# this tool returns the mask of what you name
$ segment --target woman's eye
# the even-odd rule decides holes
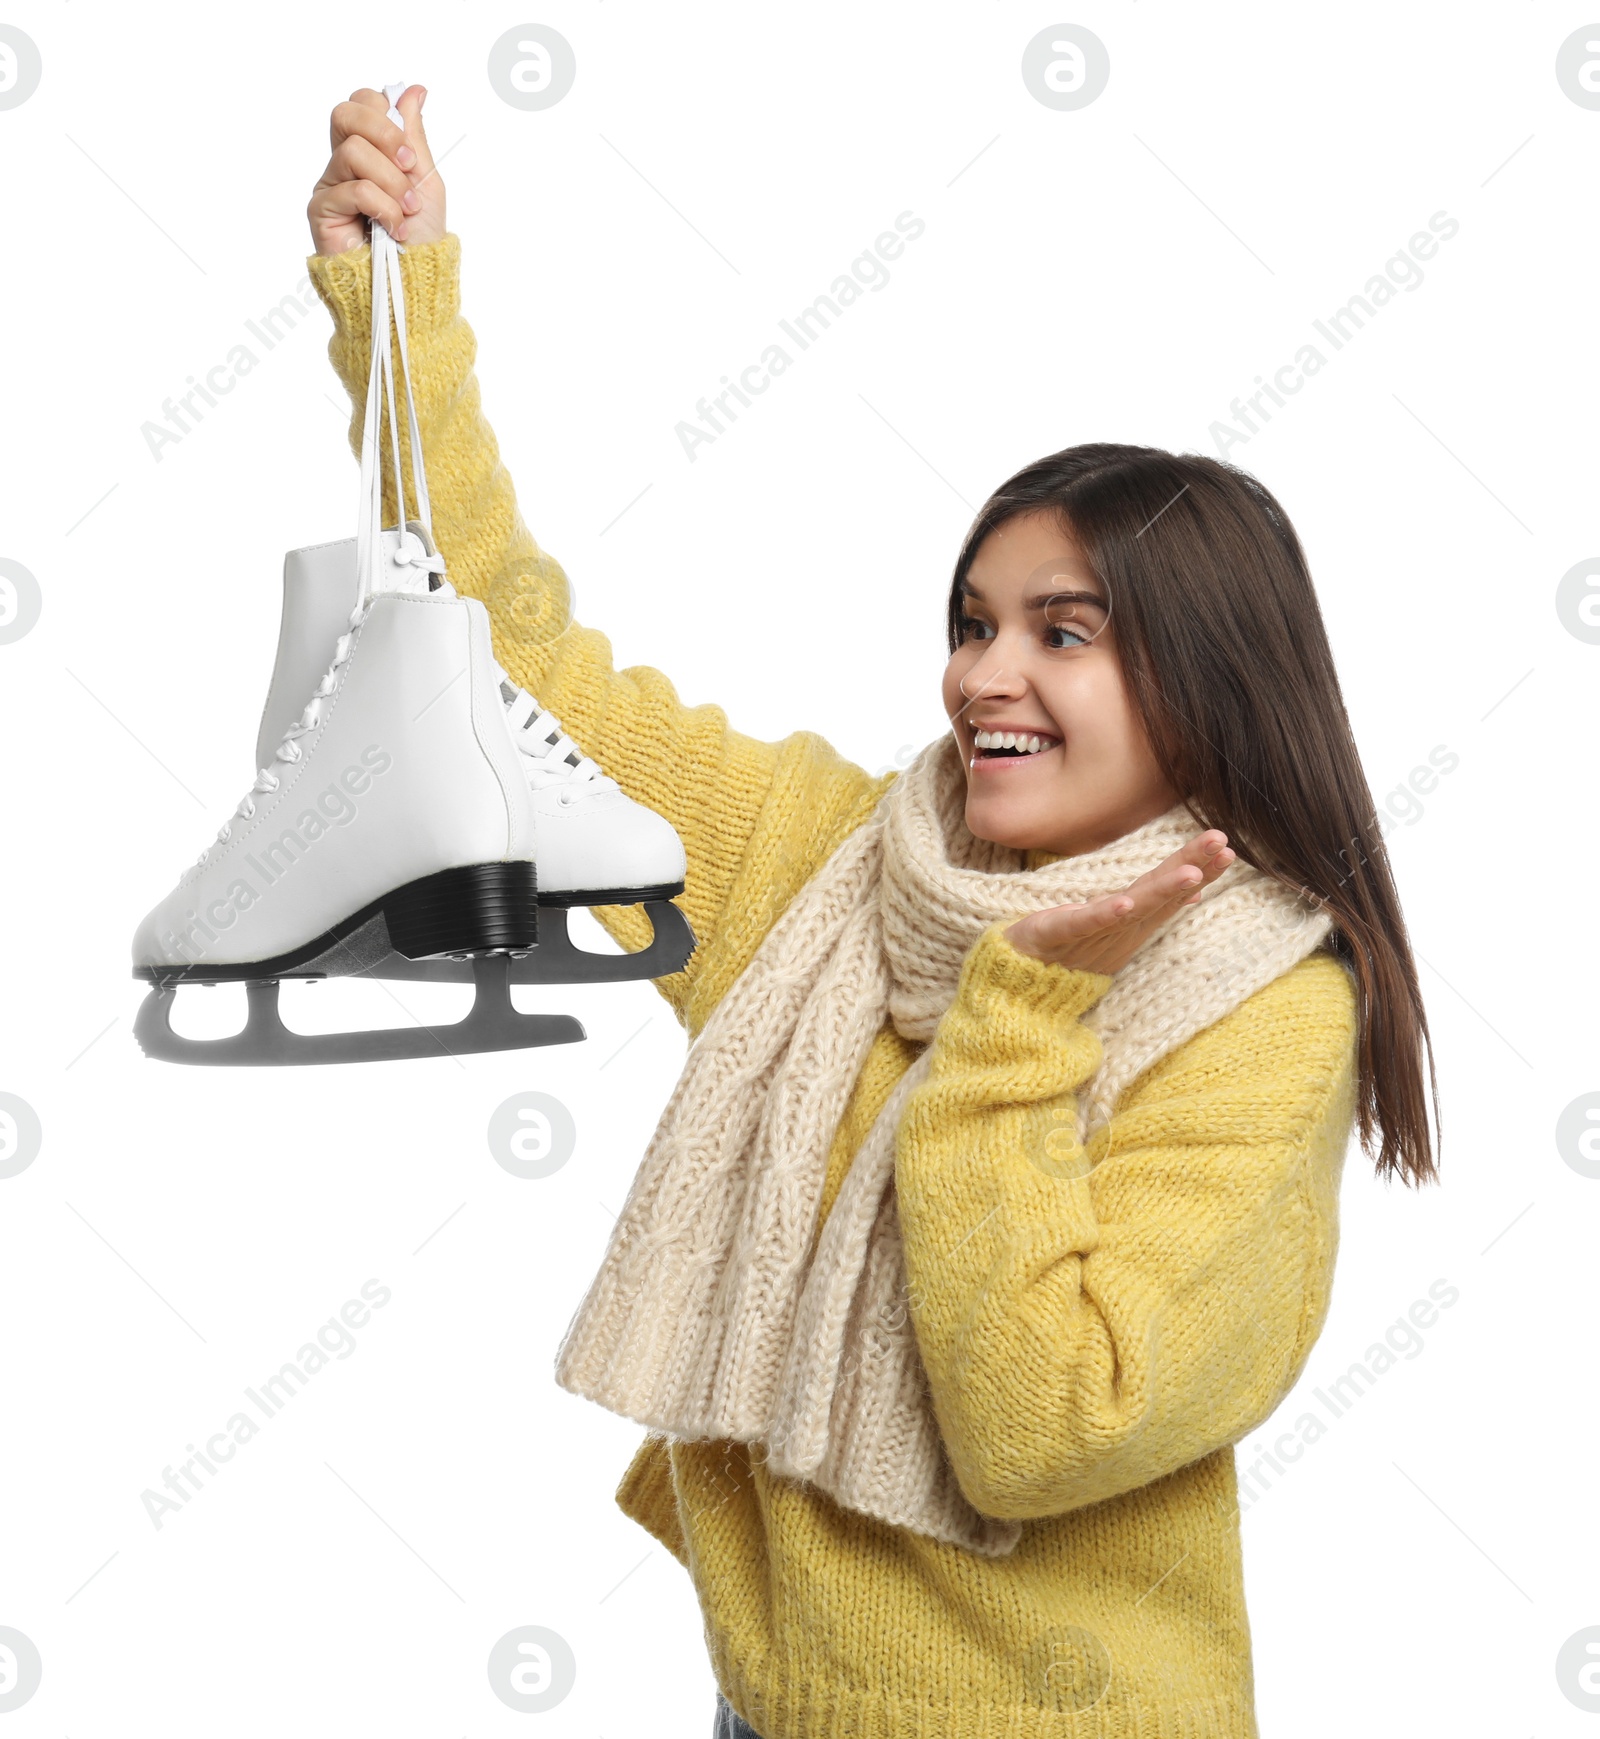
[[[1086,622],[1071,626],[1061,623],[1046,625],[1042,631],[1046,647],[1053,650],[1066,650],[1090,644],[1098,631],[1090,624]],[[991,638],[994,632],[991,625],[979,619],[964,615],[960,619],[962,640]]]

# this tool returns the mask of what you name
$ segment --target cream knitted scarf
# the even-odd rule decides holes
[[[557,1352],[556,1379],[565,1388],[676,1439],[731,1439],[764,1446],[769,1472],[814,1483],[845,1507],[989,1556],[1012,1551],[1020,1526],[980,1515],[961,1494],[939,1435],[912,1323],[894,1188],[895,1137],[903,1103],[927,1073],[930,1044],[895,1086],[854,1158],[818,1238],[816,1228],[828,1149],[870,1045],[887,1018],[904,1037],[929,1042],[954,996],[964,958],[990,923],[1120,890],[1203,830],[1181,804],[1103,848],[1027,871],[1024,854],[975,839],[964,823],[966,775],[953,734],[932,742],[789,905],[700,1032],[637,1172],[602,1262]],[[1151,1064],[1324,944],[1330,917],[1239,859],[1141,946],[1083,1021],[1099,1035],[1103,1061],[1077,1098],[1080,1141],[1109,1120],[1119,1093]]]

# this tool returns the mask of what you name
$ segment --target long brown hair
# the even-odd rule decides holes
[[[1424,1087],[1425,1050],[1435,1129],[1440,1127],[1437,1082],[1418,978],[1372,796],[1356,748],[1302,545],[1279,502],[1256,478],[1220,460],[1136,446],[1086,443],[1042,458],[1013,475],[982,506],[957,557],[947,609],[951,653],[962,643],[962,584],[987,534],[1023,512],[1053,511],[1107,590],[1124,679],[1159,766],[1202,826],[1222,828],[1240,858],[1327,909],[1335,925],[1328,945],[1353,969],[1359,1021],[1357,1108],[1361,1142],[1370,1155],[1377,1134],[1376,1170],[1414,1184],[1437,1179]]]

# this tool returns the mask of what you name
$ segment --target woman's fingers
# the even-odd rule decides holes
[[[1128,890],[1145,910],[1157,910],[1193,902],[1210,882],[1215,880],[1235,859],[1236,855],[1226,844],[1226,835],[1217,829],[1211,829],[1191,840],[1161,864],[1137,879]]]
[[[1218,830],[1210,830],[1131,883],[1126,889],[1072,906],[1055,907],[1039,914],[1041,934],[1054,945],[1086,940],[1101,932],[1115,932],[1120,939],[1130,931],[1149,931],[1183,906],[1198,900],[1206,886],[1220,876],[1237,855],[1225,844],[1226,836]]]
[[[396,106],[404,121],[403,127],[389,119],[389,99],[377,89],[361,88],[333,109],[330,120],[331,157],[306,209],[318,253],[333,254],[361,245],[367,239],[364,218],[379,222],[397,242],[433,242],[445,233],[445,197],[420,114],[426,88],[412,84],[399,96]]]
[[[1048,947],[1057,948],[1092,942],[1096,937],[1115,934],[1119,936],[1128,926],[1138,923],[1143,915],[1137,901],[1125,894],[1105,895],[1079,904],[1052,907],[1030,915],[1027,921],[1037,939]]]
[[[412,85],[403,92],[396,105],[405,122],[403,150],[410,150],[414,161],[406,166],[415,185],[419,187],[435,173],[435,164],[428,142],[422,115],[422,104],[427,92],[422,85]]]
[[[377,90],[361,89],[333,109],[330,120],[331,158],[312,192],[307,212],[317,253],[328,255],[359,246],[367,239],[365,218],[381,223],[397,240],[403,240],[406,209],[402,202],[410,189],[409,176],[395,159],[403,134],[386,116],[388,102]]]
[[[397,200],[373,181],[361,179],[316,188],[308,210],[314,234],[320,239],[324,231],[349,230],[344,246],[360,245],[363,238],[358,227],[350,228],[349,220],[362,216],[378,222],[397,240],[403,240],[406,214]]]
[[[1006,932],[1020,950],[1052,962],[1110,973],[1120,970],[1154,930],[1185,905],[1193,904],[1236,858],[1220,829],[1203,832],[1122,890],[1075,905],[1059,906],[1026,915]]]
[[[1162,915],[1199,901],[1208,885],[1217,879],[1236,859],[1236,854],[1225,843],[1226,836],[1214,830],[1176,855],[1178,861],[1174,863],[1167,898],[1163,905]]]
[[[387,119],[388,99],[380,92],[367,87],[353,92],[349,99],[335,106],[330,116],[330,145],[335,150],[349,135],[360,134],[391,153],[398,145],[385,147],[386,134],[393,133],[398,143],[400,129]]]
[[[352,134],[335,149],[324,178],[330,184],[366,179],[383,188],[398,205],[412,188],[412,178],[376,144],[364,136]]]
[[[415,84],[403,92],[396,105],[405,122],[402,128],[388,118],[389,102],[381,93],[365,90],[353,93],[351,99],[335,107],[331,122],[332,143],[335,153],[348,139],[361,138],[376,148],[416,185],[433,173],[435,167],[420,114],[425,88]]]

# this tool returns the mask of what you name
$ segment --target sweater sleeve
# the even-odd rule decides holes
[[[1101,1061],[1100,1040],[1081,1018],[1112,985],[1108,976],[1047,965],[1015,950],[995,924],[968,954],[956,997],[934,1037],[929,1076],[908,1100],[897,1143],[896,1180],[913,1318],[941,1433],[962,1491],[981,1513],[1013,1521],[1060,1514],[1145,1485],[1242,1436],[1270,1414],[1296,1379],[1326,1316],[1337,1240],[1337,1189],[1354,1108],[1355,997],[1345,968],[1329,955],[1313,955],[1152,1066],[1122,1096],[1109,1126],[1077,1143],[1075,1096]]]
[[[456,592],[483,601],[489,613],[496,656],[628,794],[668,818],[684,842],[688,873],[681,901],[699,944],[685,970],[655,983],[685,1023],[695,1032],[795,893],[849,833],[869,816],[894,774],[876,780],[812,731],[797,732],[776,743],[761,741],[732,729],[720,706],[683,706],[667,676],[646,665],[615,671],[606,635],[571,620],[571,589],[560,565],[541,549],[524,524],[473,374],[476,339],[460,312],[460,239],[449,233],[438,241],[401,250],[411,377],[424,447],[435,536]],[[352,401],[349,445],[359,455],[371,342],[371,251],[366,244],[341,255],[308,259],[310,279],[334,320],[329,356]],[[650,937],[649,920],[638,907],[598,907],[594,914],[623,947],[638,948]],[[385,479],[384,524],[397,523],[393,481]],[[404,415],[399,418],[403,471],[409,476],[409,439]]]
[[[687,1547],[678,1512],[668,1439],[659,1433],[651,1433],[641,1443],[617,1488],[615,1500],[624,1513],[641,1525],[687,1566],[688,1560]]]

